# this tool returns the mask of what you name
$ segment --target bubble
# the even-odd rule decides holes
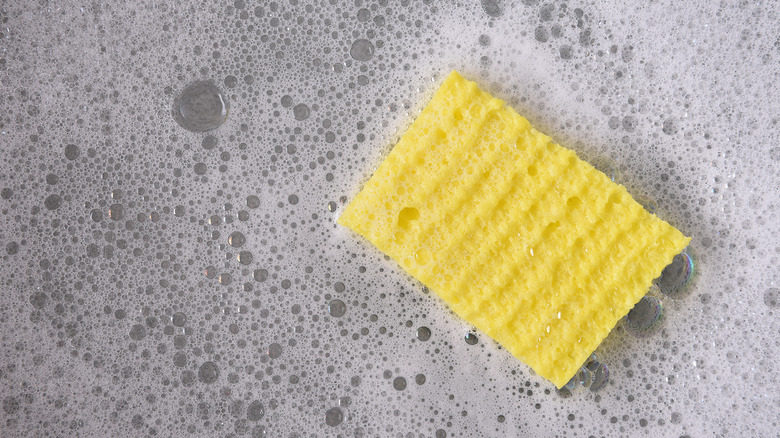
[[[299,103],[293,107],[293,114],[295,119],[301,121],[308,119],[310,115],[310,109],[307,105],[303,103]]]
[[[446,438],[447,436],[447,435],[446,431],[442,429],[438,429],[435,433],[435,438]]]
[[[173,102],[172,114],[175,121],[183,128],[192,132],[204,132],[216,129],[224,122],[228,114],[229,107],[227,99],[212,81],[197,81],[186,86],[179,96]]]
[[[78,158],[80,154],[80,150],[79,147],[74,144],[68,144],[67,146],[66,144],[64,151],[65,157],[69,160],[74,160]]]
[[[534,32],[534,36],[537,41],[542,42],[546,42],[550,39],[550,34],[548,30],[545,26],[538,26],[535,30]]]
[[[205,137],[204,137],[201,143],[201,145],[204,149],[209,150],[214,149],[218,143],[218,139],[214,136],[213,135],[209,135]]]
[[[12,255],[14,255],[18,253],[19,249],[19,245],[16,241],[12,241],[7,244],[6,245],[6,250],[7,254]]]
[[[406,389],[407,385],[406,379],[403,377],[398,376],[400,377],[396,377],[393,381],[393,388],[399,391]]]
[[[280,102],[282,106],[283,107],[288,108],[292,106],[293,101],[292,97],[288,95],[283,95]]]
[[[276,343],[272,343],[268,348],[267,353],[269,357],[274,359],[280,357],[282,353],[282,348],[280,344]]]
[[[660,327],[663,316],[663,304],[659,298],[652,296],[644,296],[629,312],[623,320],[623,328],[631,335],[635,337],[646,337],[651,335]]]
[[[228,273],[224,273],[219,276],[218,281],[221,285],[226,286],[232,283],[232,275]]]
[[[695,265],[694,258],[686,252],[682,252],[674,257],[671,263],[665,267],[660,276],[654,282],[663,294],[674,299],[678,299],[686,295],[689,288],[685,287],[690,283],[695,271]]]
[[[478,338],[474,333],[470,332],[465,335],[465,342],[469,345],[474,345],[478,343]]]
[[[187,363],[187,356],[185,352],[183,352],[179,351],[175,353],[174,352],[173,359],[174,366],[181,368],[185,367]]]
[[[426,376],[423,374],[417,374],[415,377],[415,383],[419,385],[423,385],[426,381]]]
[[[763,297],[763,301],[768,307],[773,308],[778,308],[778,295],[780,295],[780,289],[776,288],[771,288],[766,290]]]
[[[265,412],[263,404],[258,400],[254,400],[248,405],[247,410],[247,419],[251,421],[259,421],[263,417]]]
[[[59,177],[57,175],[50,173],[46,175],[46,183],[49,185],[55,185],[59,181]]]
[[[298,204],[299,200],[298,196],[294,194],[288,196],[288,201],[291,205],[295,205]]]
[[[375,48],[373,44],[366,39],[356,39],[353,43],[350,49],[350,56],[354,59],[358,61],[368,61],[372,59],[374,55]]]
[[[90,218],[95,222],[101,222],[103,219],[103,213],[101,210],[97,209],[93,209],[90,213]]]
[[[678,131],[677,125],[675,119],[671,118],[666,118],[668,119],[665,119],[662,125],[662,131],[667,135],[672,135],[677,133]]]
[[[225,77],[224,82],[225,86],[230,89],[234,88],[237,84],[238,83],[238,79],[234,76],[233,75],[229,75]]]
[[[327,410],[325,414],[325,423],[329,426],[334,427],[340,425],[344,419],[344,415],[342,410],[338,407],[334,407]]]
[[[112,220],[117,221],[122,220],[124,217],[124,209],[122,205],[120,204],[112,204],[109,208],[108,212],[109,216]]]
[[[578,384],[584,387],[589,387],[591,384],[593,379],[593,375],[587,367],[583,366],[578,371],[575,377]]]
[[[55,194],[50,194],[44,201],[44,205],[48,210],[52,211],[57,209],[61,206],[62,202],[62,198],[59,195]]]
[[[35,309],[40,309],[44,308],[46,304],[47,298],[46,294],[42,292],[34,292],[29,298],[30,303],[32,304]]]
[[[267,280],[268,276],[268,271],[265,269],[260,268],[262,269],[257,269],[253,271],[253,279],[258,282],[263,282]]]
[[[341,282],[336,282],[334,285],[334,290],[339,293],[341,293],[345,291],[345,284]]]
[[[422,326],[417,329],[416,334],[417,339],[421,341],[426,341],[430,339],[431,335],[431,331],[428,327]]]
[[[607,365],[603,363],[597,363],[597,364],[594,370],[592,370],[593,374],[593,378],[592,382],[590,386],[591,391],[597,391],[605,387],[608,382],[609,378],[609,371]]]
[[[210,384],[215,382],[219,376],[219,371],[218,367],[214,362],[210,361],[206,361],[199,367],[198,372],[198,380],[206,384]]]
[[[145,338],[146,336],[146,329],[143,325],[139,324],[136,324],[132,326],[132,327],[129,334],[131,339],[136,340],[134,341],[139,341]]]
[[[491,41],[491,40],[489,36],[485,34],[481,34],[478,38],[478,42],[480,46],[486,47],[490,45]]]
[[[174,326],[179,327],[183,327],[186,325],[187,319],[186,315],[184,313],[180,312],[176,312],[172,317],[172,322]]]
[[[335,317],[339,317],[343,316],[346,312],[346,305],[343,301],[339,300],[332,300],[329,304],[329,311],[330,315]]]
[[[559,54],[561,59],[568,60],[572,58],[573,56],[573,50],[571,46],[569,45],[562,45],[559,49]]]
[[[0,190],[0,197],[5,200],[7,200],[11,198],[13,194],[13,190],[7,187]]]
[[[205,174],[207,170],[207,165],[206,167],[205,163],[199,162],[200,163],[196,163],[193,167],[193,169],[196,175],[203,175]]]
[[[244,235],[238,231],[233,231],[228,237],[228,243],[231,247],[238,248],[242,247],[246,243],[246,239]]]
[[[492,17],[497,17],[502,14],[502,10],[499,4],[499,0],[481,0],[482,7],[486,14]]]
[[[255,209],[259,207],[260,205],[260,200],[258,196],[254,195],[249,195],[246,200],[246,206],[251,209]]]
[[[240,264],[244,265],[248,265],[252,263],[253,259],[253,254],[249,251],[241,251],[237,256],[237,260]]]

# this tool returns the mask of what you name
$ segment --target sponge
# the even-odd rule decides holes
[[[565,385],[621,318],[639,301],[667,264],[688,245],[690,238],[644,209],[621,186],[536,129],[510,107],[453,71],[377,170],[340,216],[337,222],[357,232],[398,263],[409,273],[442,298],[456,314],[491,337],[514,355],[559,388]]]

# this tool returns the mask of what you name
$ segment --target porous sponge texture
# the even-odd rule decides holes
[[[622,187],[538,130],[502,101],[479,89],[477,85],[453,71],[337,222],[363,236],[438,295],[462,318],[474,325],[559,388],[566,384],[621,318],[639,301],[672,258],[686,247],[690,238],[644,209]]]

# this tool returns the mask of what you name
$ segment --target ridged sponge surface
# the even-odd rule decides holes
[[[559,388],[565,385],[621,318],[639,301],[672,258],[686,247],[690,238],[644,209],[622,187],[538,130],[502,101],[479,89],[477,85],[453,71],[405,134],[337,221],[363,236],[448,303],[459,316],[474,325]]]

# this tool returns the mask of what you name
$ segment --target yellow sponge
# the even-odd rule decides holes
[[[620,319],[638,302],[671,259],[688,245],[690,239],[640,206],[620,185],[538,131],[504,102],[479,89],[476,84],[452,71],[434,97],[337,221],[362,235],[446,301],[457,314],[488,335],[559,388],[565,385]]]

